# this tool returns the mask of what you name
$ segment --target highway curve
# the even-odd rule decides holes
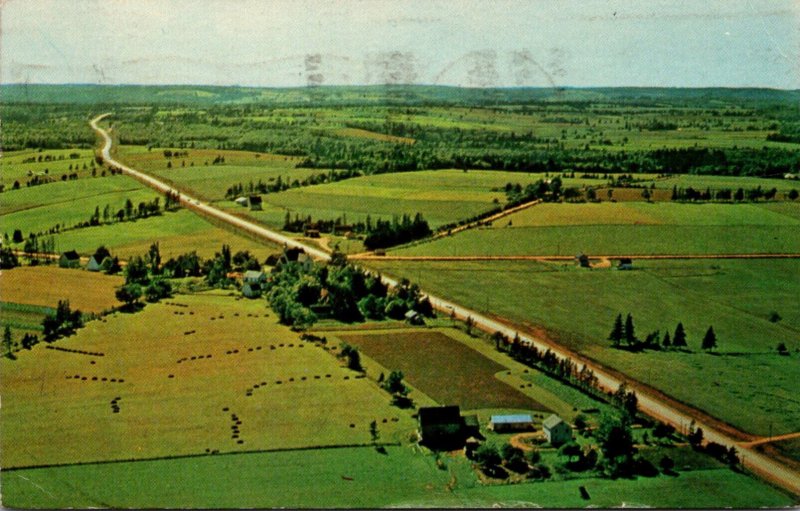
[[[583,358],[559,345],[538,338],[510,327],[505,324],[451,301],[427,294],[433,307],[448,314],[454,313],[459,320],[471,317],[476,327],[488,332],[498,331],[511,338],[518,334],[522,343],[534,346],[542,350],[550,349],[560,359],[572,359],[579,366],[585,364],[594,371],[600,386],[610,391],[615,391],[624,380],[637,394],[640,411],[657,419],[670,424],[680,431],[685,431],[688,424],[694,419],[696,426],[703,429],[705,440],[736,447],[745,466],[751,471],[800,497],[800,473],[787,466],[752,449],[739,444],[739,440],[725,433],[712,424],[678,409],[639,386],[633,381],[614,376],[590,360]],[[317,260],[327,261],[331,258],[329,254],[291,238],[220,210],[180,191],[179,196],[181,204],[199,214],[221,221],[269,242],[300,248]],[[174,188],[149,175],[131,168],[113,159],[110,154],[112,140],[108,133],[96,124],[112,113],[105,113],[90,121],[91,126],[104,140],[101,157],[108,164],[119,169],[148,186],[162,193],[177,192]],[[397,286],[399,281],[385,276],[380,276],[384,283],[391,287]]]

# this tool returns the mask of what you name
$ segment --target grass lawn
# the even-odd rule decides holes
[[[385,456],[370,448],[351,448],[285,452],[251,453],[169,460],[131,462],[21,470],[3,473],[4,502],[8,507],[29,508],[98,507],[131,508],[181,507],[186,508],[287,508],[470,507],[542,507],[557,508],[643,506],[666,508],[740,508],[783,507],[797,504],[796,500],[754,479],[725,469],[699,470],[681,473],[676,477],[665,476],[627,480],[584,479],[491,486],[480,485],[463,460],[447,458],[448,470],[437,470],[432,456],[423,455],[407,447],[388,447]],[[587,501],[580,497],[579,486],[585,486],[591,498]]]
[[[796,260],[712,260],[704,261],[642,261],[637,271],[624,272],[608,269],[582,270],[570,265],[517,262],[370,262],[370,266],[387,273],[425,283],[425,289],[481,311],[498,314],[522,325],[542,326],[561,343],[652,385],[681,400],[694,405],[738,427],[757,434],[767,434],[771,423],[775,434],[793,432],[800,420],[800,403],[795,392],[797,352],[800,347],[800,310],[794,297],[800,293],[796,276],[800,269]],[[607,337],[616,314],[632,313],[639,338],[654,330],[673,332],[679,320],[684,323],[692,353],[664,352],[632,353],[611,348]],[[708,326],[713,325],[719,342],[718,355],[700,352],[700,342]],[[790,357],[779,356],[774,347],[783,341],[792,352]],[[770,311],[777,311],[782,318],[778,323],[769,322]]]
[[[165,456],[297,447],[370,444],[369,422],[378,422],[382,441],[406,440],[415,427],[409,413],[390,406],[388,395],[367,379],[359,379],[326,350],[299,340],[297,334],[277,324],[262,300],[237,300],[221,294],[184,295],[150,306],[135,314],[116,313],[88,324],[74,336],[57,341],[54,346],[105,354],[93,356],[46,349],[42,344],[21,353],[17,361],[2,360],[3,427],[1,432],[3,467],[160,457]]]
[[[3,302],[55,308],[60,300],[68,299],[72,308],[87,312],[99,313],[120,305],[115,296],[115,288],[125,283],[121,276],[109,276],[104,274],[75,269],[66,269],[55,266],[23,266],[8,270],[3,270],[1,278]]]
[[[180,210],[141,220],[85,228],[66,232],[55,235],[56,246],[62,250],[75,249],[81,254],[90,255],[101,244],[107,246],[113,254],[123,259],[145,253],[153,242],[159,242],[161,255],[164,260],[187,252],[196,251],[201,257],[210,257],[220,250],[223,244],[229,244],[234,253],[240,250],[249,250],[261,260],[268,254],[280,250],[275,246],[257,241],[216,226],[189,210]]]

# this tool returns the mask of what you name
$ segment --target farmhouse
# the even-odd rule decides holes
[[[97,261],[97,259],[93,256],[92,256],[89,261],[86,268],[88,271],[97,272],[101,270],[101,262],[103,261]]]
[[[320,238],[320,233],[318,229],[314,229],[308,228],[307,230],[306,228],[304,235],[309,238]]]
[[[242,196],[243,197],[240,197],[236,198],[234,202],[243,207],[249,206],[248,205],[248,200],[247,198]]]
[[[261,196],[257,195],[253,195],[248,198],[251,211],[262,210],[262,200]]]
[[[243,283],[256,283],[261,284],[266,282],[266,275],[263,271],[249,270],[243,274]]]
[[[80,268],[80,255],[74,250],[72,250],[62,253],[59,259],[59,267],[66,268]]]
[[[454,406],[420,407],[418,412],[420,443],[430,447],[442,447],[446,448],[458,446],[462,446],[464,441],[464,425],[459,406]]]
[[[564,422],[561,418],[556,415],[552,415],[543,422],[543,430],[548,441],[554,446],[558,446],[571,440],[572,438],[572,431],[569,425]]]
[[[531,415],[525,414],[520,414],[516,415],[492,415],[490,421],[489,428],[495,432],[499,433],[511,431],[524,431],[533,429],[533,420]]]
[[[412,310],[407,311],[404,316],[406,322],[412,325],[424,325],[424,320],[422,315],[416,311]]]

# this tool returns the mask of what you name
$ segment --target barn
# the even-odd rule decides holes
[[[498,433],[513,431],[525,431],[533,429],[533,420],[531,415],[527,414],[518,414],[514,415],[495,415],[491,416],[489,428],[495,432]]]
[[[450,406],[426,407],[419,408],[418,413],[420,443],[429,447],[451,448],[463,446],[464,438],[464,425],[459,406],[452,405]]]

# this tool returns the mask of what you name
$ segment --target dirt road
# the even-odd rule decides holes
[[[404,261],[537,261],[541,262],[550,261],[575,261],[575,256],[536,255],[456,256],[424,256],[376,255],[372,253],[362,253],[347,257],[352,260]],[[787,259],[800,258],[800,254],[792,253],[780,254],[758,253],[750,254],[682,254],[630,255],[600,255],[590,257],[590,261],[599,261],[601,265],[614,259],[629,258],[636,260],[665,260],[718,259]]]
[[[638,393],[639,407],[642,412],[672,425],[682,432],[693,419],[703,430],[705,439],[728,446],[736,446],[745,465],[748,469],[800,496],[800,473],[750,448],[738,446],[739,439],[725,433],[710,423],[666,403],[631,380],[613,375],[590,360],[585,359],[561,346],[520,331],[501,322],[451,301],[428,294],[429,300],[435,308],[448,314],[452,313],[461,320],[471,317],[476,327],[491,333],[498,331],[511,338],[518,334],[522,342],[544,350],[551,349],[558,359],[573,359],[579,366],[585,364],[594,371],[600,385],[610,391],[615,391],[624,380],[630,387]],[[328,253],[220,210],[183,193],[179,193],[180,201],[185,207],[202,215],[214,218],[270,242],[303,249],[314,258],[326,261],[331,258]],[[96,124],[111,113],[106,113],[92,120],[91,125],[105,141],[102,151],[102,157],[108,164],[121,169],[125,173],[162,193],[177,191],[161,181],[124,165],[112,158],[110,152],[112,141],[108,133]],[[396,287],[399,281],[382,275],[383,282],[391,287]]]

